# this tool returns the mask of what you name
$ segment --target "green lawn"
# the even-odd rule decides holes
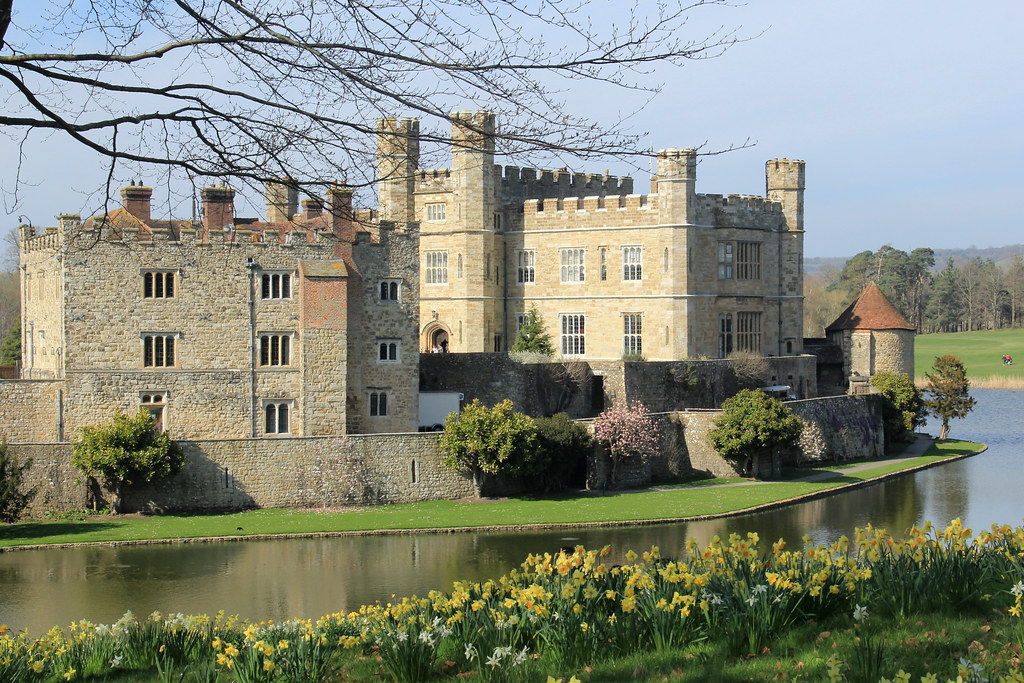
[[[581,495],[552,498],[524,497],[478,503],[453,501],[438,501],[382,506],[346,511],[321,512],[316,510],[268,509],[228,514],[198,515],[167,515],[135,518],[93,516],[80,520],[29,520],[0,528],[0,547],[37,544],[59,544],[205,537],[344,532],[559,524],[571,519],[574,524],[685,518],[729,513],[876,478],[892,472],[980,450],[980,444],[953,440],[933,447],[921,457],[897,461],[820,482],[778,481],[739,486],[690,485],[638,492],[612,492],[606,495]]]
[[[936,357],[945,354],[956,355],[963,361],[969,377],[973,379],[1004,378],[1024,382],[1024,329],[1004,329],[999,330],[920,335],[915,338],[915,371],[918,378],[923,378],[932,366]],[[1015,362],[1013,366],[1004,366],[1001,358],[1009,353]]]

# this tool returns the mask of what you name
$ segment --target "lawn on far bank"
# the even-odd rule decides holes
[[[122,542],[194,538],[385,531],[394,532],[436,529],[514,527],[526,525],[563,525],[568,519],[574,525],[678,519],[735,513],[759,506],[816,494],[939,461],[979,452],[984,446],[966,441],[950,440],[932,445],[923,456],[879,462],[878,466],[855,472],[843,473],[844,467],[832,468],[838,476],[821,482],[779,481],[710,486],[707,481],[673,487],[636,491],[617,491],[602,495],[591,492],[555,497],[526,497],[478,501],[433,501],[338,510],[296,509],[263,509],[236,513],[145,516],[90,516],[83,519],[53,520],[32,519],[0,527],[0,548],[29,545]],[[808,475],[821,470],[806,470]]]
[[[915,339],[915,375],[918,382],[923,384],[926,375],[932,367],[936,357],[947,354],[958,356],[964,364],[968,377],[976,388],[991,388],[1024,389],[1024,331],[1018,328],[967,332],[918,335]],[[1014,360],[1014,365],[1004,366],[1002,359],[1008,353]]]

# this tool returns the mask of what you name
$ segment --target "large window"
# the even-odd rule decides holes
[[[425,275],[427,284],[446,284],[448,281],[448,252],[445,250],[437,250],[424,252],[425,262]]]
[[[624,317],[623,353],[629,355],[638,355],[642,354],[642,315],[638,313],[626,313]]]
[[[718,279],[761,280],[761,242],[752,242],[740,241],[736,242],[718,242]]]
[[[175,296],[175,281],[174,272],[167,272],[154,271],[143,273],[143,297],[149,299],[172,298]]]
[[[290,365],[290,346],[291,338],[289,334],[264,334],[260,336],[260,366],[286,366]]]
[[[642,247],[638,246],[628,246],[622,248],[623,272],[623,280],[630,281],[638,281],[642,279]]]
[[[560,316],[561,326],[561,354],[565,356],[585,355],[585,315],[581,314],[563,314]]]
[[[261,295],[262,299],[287,299],[291,298],[291,273],[263,273]]]
[[[761,337],[760,320],[761,314],[757,312],[741,312],[736,314],[736,349],[740,351],[760,352],[761,346]]]
[[[517,282],[521,284],[535,282],[535,262],[536,254],[535,250],[521,250],[517,252]]]
[[[264,403],[264,425],[266,434],[287,434],[291,433],[290,419],[291,407],[291,401],[275,401]]]
[[[143,336],[143,367],[173,367],[175,363],[175,334],[148,334]]]
[[[430,222],[442,221],[446,220],[446,204],[442,203],[432,203],[426,205],[426,220]]]
[[[570,248],[566,249],[560,249],[560,279],[562,283],[576,283],[585,281],[585,250],[581,248]]]

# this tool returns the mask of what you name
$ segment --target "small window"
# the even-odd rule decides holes
[[[260,336],[260,366],[286,366],[290,365],[290,349],[291,335],[287,334],[264,334]]]
[[[642,247],[636,246],[622,247],[623,271],[623,281],[638,281],[642,279]]]
[[[642,315],[638,313],[624,314],[624,328],[623,353],[627,355],[638,355],[642,354]]]
[[[399,352],[400,342],[395,340],[380,340],[378,343],[378,362],[383,363],[396,363],[400,361]]]
[[[262,299],[291,299],[291,273],[264,273],[262,276]]]
[[[484,280],[486,281],[490,280],[491,264],[491,254],[485,254],[484,276]]]
[[[150,334],[143,336],[143,345],[144,367],[173,367],[175,363],[175,334]]]
[[[536,254],[535,250],[521,250],[517,252],[517,282],[521,284],[531,283],[535,282],[535,264]]]
[[[166,431],[165,412],[167,401],[167,397],[166,392],[145,392],[140,395],[140,400],[141,406],[147,410],[153,419],[155,428],[159,431]]]
[[[371,417],[382,417],[388,415],[388,391],[371,391],[369,395],[369,413]]]
[[[389,280],[381,280],[379,292],[381,301],[400,301],[400,280],[394,279]]]
[[[175,295],[175,281],[174,272],[151,271],[143,273],[143,297],[147,299],[156,299],[173,298]]]
[[[290,422],[290,414],[291,410],[290,401],[282,402],[264,402],[265,434],[287,434],[291,433]]]
[[[600,248],[600,277],[601,281],[607,281],[607,248]]]
[[[427,221],[432,222],[442,221],[446,220],[446,204],[442,203],[432,203],[426,205]]]
[[[498,212],[493,215],[493,228],[496,232],[501,229],[501,216]]]

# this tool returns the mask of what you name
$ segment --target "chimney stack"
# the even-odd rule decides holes
[[[308,221],[319,217],[322,215],[324,203],[322,199],[315,197],[310,197],[302,201],[303,215],[303,220]]]
[[[332,230],[335,236],[340,240],[346,242],[354,242],[356,229],[352,207],[352,199],[353,191],[343,185],[335,185],[328,190],[330,206]]]
[[[233,201],[235,190],[228,188],[211,186],[202,190],[201,195],[203,210],[203,229],[202,242],[210,242],[212,234],[222,234],[224,227],[233,224],[234,220],[233,209]]]
[[[265,196],[267,212],[267,223],[281,223],[290,221],[297,212],[298,200],[298,190],[296,186],[285,178],[275,181],[269,181],[265,183]]]
[[[123,207],[127,212],[141,221],[148,223],[151,219],[151,204],[152,188],[138,185],[133,182],[132,186],[122,187],[121,192]]]

